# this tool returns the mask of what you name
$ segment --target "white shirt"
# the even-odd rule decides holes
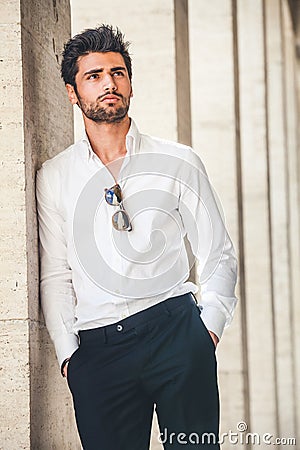
[[[186,234],[199,265],[202,312],[201,316],[204,324],[220,338],[224,328],[230,323],[236,303],[235,290],[237,266],[233,247],[203,165],[199,157],[190,147],[141,134],[132,119],[130,129],[126,137],[127,154],[123,161],[118,180],[122,190],[123,204],[132,224],[132,231],[116,231],[112,225],[112,216],[119,207],[110,205],[104,200],[104,189],[112,187],[116,182],[110,172],[93,151],[86,135],[79,141],[43,164],[37,175],[37,196],[39,223],[41,270],[40,288],[42,307],[47,327],[55,346],[59,364],[78,348],[78,331],[112,324],[168,298],[189,292],[196,293],[198,289],[194,283],[188,281],[190,267],[183,239]]]

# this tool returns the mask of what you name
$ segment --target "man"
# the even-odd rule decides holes
[[[219,409],[215,349],[225,325],[230,323],[235,305],[236,261],[233,249],[201,161],[190,147],[140,134],[128,111],[132,94],[132,68],[127,44],[119,30],[103,24],[99,28],[87,30],[71,39],[64,47],[62,73],[70,102],[81,109],[85,127],[84,138],[42,165],[37,178],[37,194],[40,230],[41,270],[41,300],[47,327],[54,342],[62,373],[67,379],[73,398],[78,429],[84,450],[147,450],[149,446],[153,408],[157,413],[164,449],[195,448],[218,449]],[[197,291],[197,286],[189,280],[189,264],[183,239],[186,234],[199,265],[201,289],[201,305],[197,306],[193,296]]]

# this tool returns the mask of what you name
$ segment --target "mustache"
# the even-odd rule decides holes
[[[123,95],[113,92],[105,92],[107,93],[103,94],[97,98],[97,100],[102,101],[102,99],[106,97],[108,95],[113,95],[122,99],[123,99]]]

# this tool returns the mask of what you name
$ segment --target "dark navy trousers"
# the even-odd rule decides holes
[[[215,346],[201,318],[200,311],[196,304],[192,294],[185,294],[167,300],[112,325],[80,332],[80,346],[72,356],[68,368],[68,383],[72,393],[77,424],[82,444],[84,450],[149,450],[149,445],[153,410],[156,408],[160,430],[160,438],[165,450],[206,449],[218,449],[219,407]]]

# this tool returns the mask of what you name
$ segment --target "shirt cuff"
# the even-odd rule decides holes
[[[58,362],[60,367],[66,358],[70,358],[72,354],[76,351],[79,346],[79,342],[78,337],[76,334],[64,334],[59,337],[60,338],[55,339],[55,343],[54,341]]]
[[[207,330],[212,331],[219,339],[220,340],[224,330],[226,322],[226,316],[218,309],[214,307],[206,305],[204,305],[202,310],[201,313],[201,318]]]

